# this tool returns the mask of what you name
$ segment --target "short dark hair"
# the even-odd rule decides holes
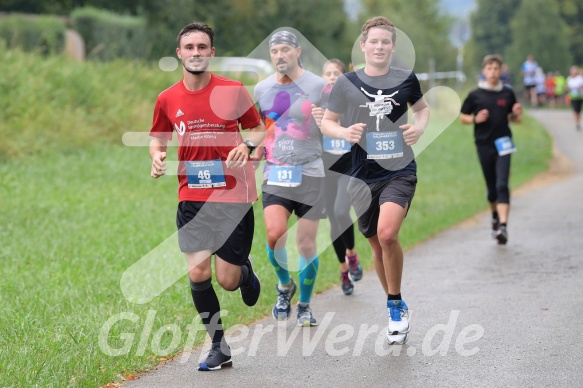
[[[340,59],[334,58],[331,59],[326,61],[323,66],[323,70],[328,64],[333,64],[337,65],[340,69],[342,73],[345,73],[346,71],[346,66]]]
[[[177,37],[177,47],[180,48],[180,42],[182,37],[194,31],[204,33],[208,35],[210,39],[211,47],[214,47],[213,43],[214,41],[214,32],[212,28],[203,22],[192,22],[182,28]]]
[[[390,20],[385,17],[381,16],[377,16],[367,20],[362,27],[362,34],[361,41],[365,42],[368,36],[368,33],[371,28],[377,27],[385,29],[392,33],[392,42],[395,43],[396,41],[396,29],[394,25]]]
[[[489,65],[495,62],[501,67],[503,63],[503,60],[501,55],[497,54],[491,54],[485,56],[482,62],[482,67],[484,67],[487,65]]]

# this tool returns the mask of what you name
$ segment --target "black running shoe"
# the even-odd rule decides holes
[[[217,342],[218,343],[213,343],[208,355],[204,362],[200,363],[198,369],[200,371],[211,371],[220,370],[223,366],[226,367],[232,366],[232,363],[229,346],[225,343]]]
[[[496,233],[496,241],[497,239],[499,245],[504,245],[506,244],[508,240],[508,236],[507,227],[503,225],[499,227]]]
[[[251,259],[250,255],[244,264],[248,266],[249,270],[250,279],[248,283],[240,286],[241,295],[244,302],[247,306],[254,306],[258,300],[260,295],[261,287],[260,280],[254,272],[252,266]]]
[[[497,232],[500,225],[500,222],[498,218],[492,218],[491,222],[492,226],[492,238],[496,238]]]

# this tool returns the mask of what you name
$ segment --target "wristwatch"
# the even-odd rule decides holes
[[[257,146],[251,141],[249,140],[245,140],[244,143],[249,149],[249,154],[250,154],[255,150]]]

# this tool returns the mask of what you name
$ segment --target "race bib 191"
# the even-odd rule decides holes
[[[226,183],[222,163],[220,160],[211,160],[207,161],[189,161],[185,162],[188,182],[188,188],[211,188],[226,187]]]
[[[388,131],[384,132],[370,132],[366,134],[367,144],[367,159],[386,159],[399,158],[403,157],[403,140],[401,131]]]
[[[302,179],[302,166],[289,166],[271,165],[269,168],[269,174],[267,184],[272,185],[287,187],[296,187],[301,185]]]

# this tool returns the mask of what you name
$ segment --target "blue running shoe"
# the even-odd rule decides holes
[[[204,362],[200,363],[198,369],[200,371],[211,371],[220,370],[223,366],[225,367],[232,366],[232,363],[229,346],[225,343],[221,346],[221,342],[216,342],[218,343],[213,343],[210,351],[207,357]]]
[[[387,342],[390,344],[402,344],[406,342],[408,333],[410,329],[408,319],[408,308],[405,302],[401,300],[389,300],[387,303],[387,307],[389,314],[389,323],[387,331]]]
[[[273,308],[272,312],[272,316],[277,320],[286,320],[290,318],[291,312],[291,307],[290,303],[296,291],[296,285],[292,278],[291,281],[291,287],[288,289],[282,289],[276,284],[276,288],[278,292],[278,296],[277,301]]]
[[[308,304],[304,305],[298,303],[297,308],[297,321],[298,321],[297,325],[304,327],[317,326],[317,320],[313,316],[312,312]]]

